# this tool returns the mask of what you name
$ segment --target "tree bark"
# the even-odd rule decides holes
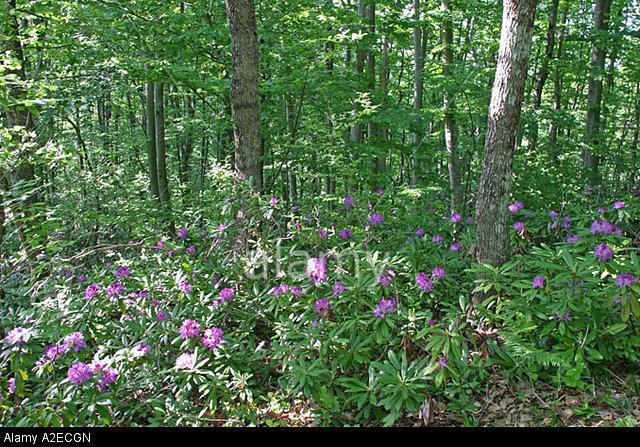
[[[255,7],[253,0],[225,0],[226,9],[229,21],[232,47],[232,77],[230,98],[234,131],[235,161],[236,178],[241,181],[250,181],[252,189],[256,192],[260,192],[263,185],[263,179],[261,153],[258,92],[259,74],[259,53]]]
[[[602,78],[601,73],[604,69],[605,57],[605,47],[602,41],[602,32],[607,32],[609,15],[611,4],[611,0],[596,0],[594,6],[594,29],[596,33],[592,46],[591,59],[591,68],[588,79],[588,90],[587,111],[585,131],[585,139],[589,149],[585,150],[583,156],[584,164],[588,173],[588,182],[590,186],[596,186],[599,182],[598,168],[599,162],[598,154],[594,154],[592,149],[597,146],[599,142],[600,120],[602,100]]]
[[[170,192],[168,182],[166,158],[165,124],[164,101],[164,83],[155,83],[154,88],[155,122],[157,158],[158,179],[158,183],[160,202],[166,211],[170,212],[171,208],[170,201]]]
[[[448,162],[449,184],[451,191],[451,202],[450,204],[452,212],[457,212],[461,210],[462,206],[462,202],[459,169],[459,163],[457,151],[457,131],[455,117],[455,103],[448,84],[444,90],[444,97],[443,101],[444,115],[445,144],[448,155]],[[452,23],[450,15],[451,11],[450,1],[446,0],[441,1],[441,10],[444,15],[442,25],[441,39],[443,47],[442,55],[443,67],[443,74],[445,78],[445,82],[449,84],[453,77],[452,66],[454,57],[452,45],[453,35]]]
[[[420,113],[423,103],[423,77],[424,55],[422,47],[422,31],[420,25],[420,0],[413,0],[414,17],[413,38],[414,60],[414,71],[413,76],[414,80],[413,97],[413,108],[417,115],[415,126],[415,130],[412,134],[412,140],[413,144],[411,162],[411,184],[417,185],[418,157],[418,149],[422,142],[423,135],[422,130],[422,121],[418,114]]]
[[[503,5],[502,26],[498,59],[490,104],[483,160],[483,168],[480,180],[476,209],[477,223],[477,260],[499,266],[510,257],[508,225],[508,204],[511,182],[514,145],[518,128],[532,38],[532,32],[536,0],[504,0]]]
[[[150,81],[146,83],[146,136],[147,146],[148,168],[151,194],[160,202],[160,197],[158,181],[157,155],[156,140],[155,111],[154,88],[154,83]]]

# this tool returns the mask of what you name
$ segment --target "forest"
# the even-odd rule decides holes
[[[0,0],[0,427],[435,427],[640,427],[640,0]]]

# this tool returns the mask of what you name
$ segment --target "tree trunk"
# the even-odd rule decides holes
[[[160,203],[167,212],[171,212],[170,195],[168,181],[166,161],[165,123],[164,102],[164,83],[155,83],[154,88],[155,122],[156,138],[157,158],[158,184],[160,199]]]
[[[414,70],[413,107],[415,112],[419,115],[423,103],[422,99],[423,95],[423,76],[424,54],[422,47],[422,31],[420,25],[420,0],[413,0],[414,18],[413,38],[414,60]],[[422,142],[423,135],[422,132],[422,120],[418,115],[415,124],[416,128],[412,135],[413,149],[412,147],[411,170],[411,184],[417,185],[418,157],[418,149]]]
[[[607,31],[609,13],[611,5],[611,0],[596,0],[594,7],[594,23],[595,37],[592,45],[591,60],[591,67],[588,79],[588,90],[587,111],[585,131],[585,139],[589,149],[585,150],[583,156],[584,164],[587,170],[588,176],[588,182],[590,186],[594,186],[599,183],[598,167],[599,161],[598,155],[593,153],[592,149],[598,145],[599,141],[598,135],[600,128],[600,116],[602,101],[602,78],[599,72],[604,69],[605,57],[605,45],[602,41],[602,33]]]
[[[236,178],[241,181],[250,181],[253,190],[257,192],[261,191],[263,184],[263,179],[261,153],[258,92],[259,74],[259,53],[255,7],[253,0],[225,0],[227,14],[229,19],[232,49],[232,77],[230,98],[234,131],[235,161]]]
[[[452,212],[460,211],[462,207],[462,202],[459,169],[459,162],[457,152],[457,133],[455,117],[455,103],[449,87],[451,83],[453,76],[451,65],[453,64],[453,51],[452,47],[453,33],[452,27],[450,2],[447,0],[443,0],[441,4],[441,10],[444,15],[442,25],[442,30],[441,39],[443,47],[442,55],[443,67],[443,74],[447,84],[444,90],[444,98],[443,102],[444,114],[445,143],[448,154],[448,161],[449,183],[451,191],[451,208]]]
[[[160,197],[158,181],[157,154],[156,141],[155,111],[154,88],[154,83],[150,81],[146,83],[146,135],[147,145],[148,169],[150,184],[150,189],[153,196],[160,202]]]
[[[504,263],[510,256],[509,244],[508,205],[512,172],[512,161],[519,121],[532,38],[532,32],[536,0],[504,0],[503,5],[502,26],[498,59],[490,104],[483,160],[483,168],[480,180],[476,207],[477,225],[477,260],[498,266]]]

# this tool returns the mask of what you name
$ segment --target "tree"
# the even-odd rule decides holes
[[[489,111],[481,175],[476,206],[477,226],[477,259],[498,266],[504,263],[510,256],[508,226],[508,203],[510,191],[515,140],[518,128],[532,38],[532,32],[536,0],[504,0],[499,52]]]
[[[156,142],[155,112],[154,89],[154,84],[151,80],[146,83],[146,99],[145,103],[146,107],[145,111],[146,115],[146,137],[147,147],[148,171],[151,193],[159,202],[160,196],[158,182],[157,153]]]
[[[235,160],[235,168],[237,179],[244,181],[251,180],[254,191],[259,192],[263,184],[261,153],[258,93],[259,71],[259,54],[255,8],[254,0],[225,0],[226,8],[230,26],[232,61],[232,78],[230,99],[234,132]]]
[[[413,108],[415,113],[420,114],[423,104],[423,78],[424,58],[422,32],[420,24],[420,0],[413,0],[413,18],[414,22],[413,33],[414,68],[413,75]],[[419,115],[418,115],[415,125],[415,129],[412,135],[413,148],[412,149],[411,184],[417,184],[418,156],[418,149],[422,142],[423,133],[422,132],[422,121]]]
[[[599,181],[598,169],[599,161],[598,155],[593,153],[592,148],[598,145],[598,134],[600,130],[600,118],[602,102],[602,86],[603,86],[601,73],[604,69],[605,57],[605,47],[602,33],[607,31],[608,26],[609,14],[611,6],[611,0],[595,0],[594,7],[594,25],[595,35],[592,46],[591,57],[591,67],[588,79],[588,91],[587,110],[585,130],[585,139],[590,148],[584,151],[583,157],[585,166],[588,172],[588,181],[590,186],[596,185]]]

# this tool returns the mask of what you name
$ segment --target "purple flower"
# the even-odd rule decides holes
[[[621,288],[625,288],[630,286],[638,282],[638,278],[637,278],[631,274],[627,273],[621,273],[617,275],[616,280],[615,280],[617,285]]]
[[[382,298],[379,302],[375,307],[373,314],[374,318],[385,319],[386,315],[390,315],[394,312],[397,301],[395,297],[391,296],[387,299]]]
[[[151,350],[151,347],[141,342],[132,349],[131,353],[134,358],[137,358],[144,357],[150,354]]]
[[[432,237],[432,241],[439,244],[443,243],[444,239],[442,235],[437,234]]]
[[[460,242],[455,242],[449,247],[449,251],[456,252],[460,250],[463,246],[464,245]]]
[[[210,327],[205,330],[202,339],[202,344],[206,347],[213,351],[219,346],[226,343],[223,337],[224,333],[222,329],[215,327]]]
[[[12,378],[8,379],[8,384],[7,393],[10,395],[14,394],[16,385],[15,378]]]
[[[445,368],[443,367],[447,366],[448,361],[446,356],[442,356],[438,361],[438,365],[442,368]]]
[[[161,241],[158,241],[155,245],[156,248],[160,248],[161,249],[165,248],[165,244]]]
[[[88,275],[84,274],[80,274],[76,279],[76,282],[79,283],[86,282],[84,281],[88,280]]]
[[[544,277],[540,276],[535,276],[532,283],[532,288],[544,288],[545,286],[545,281]]]
[[[332,305],[327,298],[319,298],[315,303],[314,307],[315,313],[319,315],[322,318],[329,318],[331,314],[332,310]]]
[[[196,254],[197,250],[194,246],[188,246],[186,249],[186,250],[189,254],[194,255]]]
[[[524,222],[520,221],[518,221],[513,224],[513,228],[519,233],[523,232],[525,230],[525,226]]]
[[[594,250],[594,254],[598,260],[603,261],[607,261],[613,258],[614,254],[613,250],[605,243],[603,243],[596,246]]]
[[[93,372],[90,366],[84,363],[80,362],[76,362],[69,367],[67,375],[68,379],[72,384],[79,385],[83,383],[92,378]]]
[[[333,284],[333,296],[336,297],[343,293],[345,291],[345,287],[343,282],[339,281]]]
[[[567,237],[567,243],[572,244],[580,240],[582,240],[582,237],[575,235],[572,234]]]
[[[560,216],[559,215],[556,211],[552,210],[550,212],[549,210],[549,215],[552,219],[556,219]]]
[[[88,286],[87,287],[85,291],[85,299],[88,300],[96,296],[99,291],[101,290],[102,286],[98,284],[92,284]]]
[[[65,337],[62,345],[65,352],[71,349],[76,352],[78,352],[87,346],[84,340],[83,334],[80,332],[73,332]]]
[[[8,332],[5,338],[6,342],[13,345],[20,345],[24,344],[27,339],[29,338],[30,332],[28,329],[21,327],[16,327]]]
[[[569,229],[571,226],[571,219],[569,215],[563,217],[562,223],[561,225],[563,229]]]
[[[271,294],[276,297],[281,295],[290,291],[290,286],[285,284],[283,284],[275,287],[271,290]]]
[[[186,228],[184,227],[180,227],[177,232],[177,234],[179,238],[184,240],[185,239],[188,237],[188,232]]]
[[[220,223],[218,227],[218,230],[221,232],[223,232],[230,226],[227,224]]]
[[[511,213],[515,213],[516,212],[524,207],[523,202],[519,201],[517,201],[507,207]]]
[[[323,256],[319,258],[310,258],[307,262],[307,267],[306,271],[307,275],[315,286],[321,283],[326,279],[327,275],[326,260]]]
[[[352,196],[351,195],[347,195],[344,199],[343,201],[344,207],[348,209],[348,208],[352,207],[356,203]]]
[[[428,322],[429,326],[431,326],[432,327],[436,325],[436,321],[434,319],[430,319]]]
[[[421,228],[420,228],[415,231],[415,236],[419,238],[421,238],[425,236],[425,231]]]
[[[196,359],[195,354],[191,353],[184,353],[177,357],[175,365],[176,369],[194,369]]]
[[[328,234],[327,230],[323,229],[319,229],[318,231],[318,235],[321,240],[325,240],[328,238]]]
[[[108,297],[114,297],[120,295],[124,291],[124,287],[123,284],[119,283],[114,283],[110,285],[106,288],[106,293]]]
[[[194,320],[188,319],[184,321],[179,330],[182,339],[186,339],[196,337],[200,334],[200,325]]]
[[[219,299],[223,301],[224,302],[229,302],[233,300],[235,295],[235,293],[234,289],[230,288],[223,288],[219,293]]]
[[[125,266],[121,266],[123,267],[120,267],[115,271],[114,276],[119,279],[120,278],[125,278],[130,276],[131,274],[129,267]]]
[[[458,213],[452,213],[450,217],[450,221],[453,223],[459,223],[462,219],[462,215]]]
[[[180,282],[178,286],[179,290],[184,293],[189,293],[193,290],[193,286],[186,280],[184,280]]]
[[[275,206],[278,204],[278,200],[274,197],[272,197],[269,202],[269,205],[274,207]]]
[[[99,362],[95,362],[90,365],[94,375],[99,378],[97,385],[98,389],[102,392],[108,392],[108,386],[112,383],[117,379],[117,373],[115,369],[108,366]]]
[[[441,280],[445,278],[446,274],[445,269],[442,267],[436,267],[432,269],[431,276],[433,280]]]
[[[64,348],[65,347],[57,344],[58,343],[54,343],[49,345],[44,349],[44,356],[49,360],[53,361],[68,351]]]
[[[163,321],[167,319],[167,317],[165,313],[161,311],[159,311],[156,313],[156,317],[159,321]]]
[[[418,286],[423,292],[429,292],[433,290],[433,283],[427,274],[423,272],[419,272],[416,276],[415,279]]]
[[[298,286],[291,288],[291,292],[294,296],[299,297],[302,295],[302,289]]]
[[[599,209],[597,210],[599,214],[604,214],[606,213],[606,209],[603,207],[599,207],[601,208],[597,208]]]
[[[352,232],[351,230],[347,228],[348,229],[344,229],[338,232],[339,237],[344,240],[348,239],[352,237]]]
[[[600,233],[609,234],[615,231],[616,227],[603,219],[601,220],[595,220],[592,224],[590,230],[593,235]]]
[[[384,190],[381,188],[377,188],[375,191],[376,194],[380,196],[384,195]]]
[[[382,224],[383,220],[383,216],[380,214],[375,213],[370,215],[369,216],[369,223],[372,225],[377,225]]]
[[[621,209],[625,207],[625,202],[623,201],[615,201],[613,205],[615,209]]]

